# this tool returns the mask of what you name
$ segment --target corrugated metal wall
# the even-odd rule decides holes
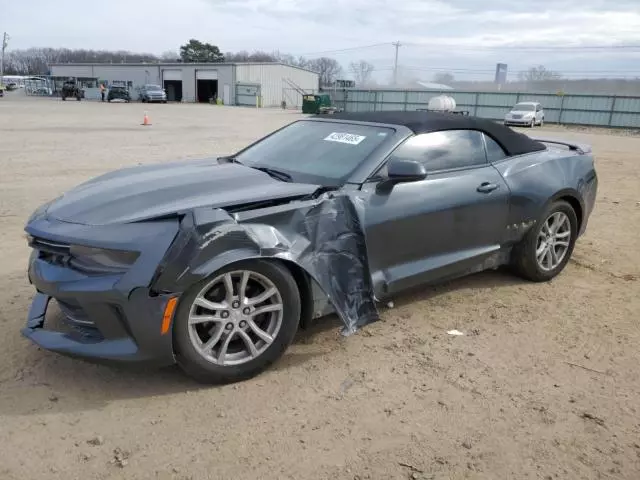
[[[133,82],[134,89],[145,84],[160,84],[161,76],[161,68],[157,65],[130,65],[108,64],[84,65],[52,65],[51,70],[52,76],[61,77],[72,77],[97,78],[100,80],[111,82]]]
[[[463,92],[405,91],[401,90],[326,90],[331,94],[335,105],[349,111],[415,110],[421,108],[426,108],[430,98],[442,94],[451,95],[456,101],[458,110],[467,110],[472,115],[497,120],[502,120],[511,107],[520,101],[535,101],[541,103],[545,111],[545,121],[552,123],[617,127],[624,128],[640,128],[640,97],[591,95],[560,95],[529,93]]]
[[[254,64],[236,64],[236,83],[252,83],[261,85],[262,107],[280,107],[282,100],[286,101],[288,107],[294,107],[301,108],[302,102],[301,95],[295,90],[294,85],[308,93],[315,93],[318,89],[318,74],[297,68],[284,65]]]

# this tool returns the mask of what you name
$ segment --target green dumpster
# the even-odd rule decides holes
[[[331,108],[331,100],[330,96],[326,94],[318,95],[310,94],[312,95],[304,95],[303,98],[302,109],[302,113],[307,114],[317,114],[323,111]]]

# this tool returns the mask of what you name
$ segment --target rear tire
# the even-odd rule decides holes
[[[549,206],[537,222],[525,235],[519,244],[514,247],[512,254],[512,264],[516,273],[525,279],[536,282],[544,282],[553,279],[564,269],[570,258],[574,248],[578,229],[578,219],[572,206],[564,201],[556,201]],[[554,218],[558,219],[559,223],[561,218],[564,225],[559,225],[557,233],[553,234]]]
[[[301,298],[296,282],[287,269],[278,263],[262,260],[241,261],[227,266],[194,285],[181,297],[174,320],[173,335],[177,363],[185,373],[201,383],[214,384],[226,384],[248,379],[261,373],[282,356],[294,338],[301,317]],[[251,305],[251,301],[273,289],[273,294],[265,300]],[[244,315],[252,308],[255,312],[266,307],[268,311],[264,313]],[[231,297],[227,293],[227,275],[233,285]],[[247,277],[243,294],[241,285],[246,271]],[[253,343],[253,349],[249,347],[247,340]],[[210,302],[206,308],[202,306]]]

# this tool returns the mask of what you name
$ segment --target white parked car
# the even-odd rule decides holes
[[[515,125],[528,126],[532,128],[537,125],[543,126],[544,122],[544,111],[540,103],[534,102],[519,102],[505,115],[504,124],[507,125]]]

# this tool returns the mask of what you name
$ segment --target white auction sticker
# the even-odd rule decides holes
[[[357,145],[361,143],[367,136],[364,136],[346,133],[341,133],[336,132],[332,133],[323,140],[328,141],[350,144],[351,145]]]

